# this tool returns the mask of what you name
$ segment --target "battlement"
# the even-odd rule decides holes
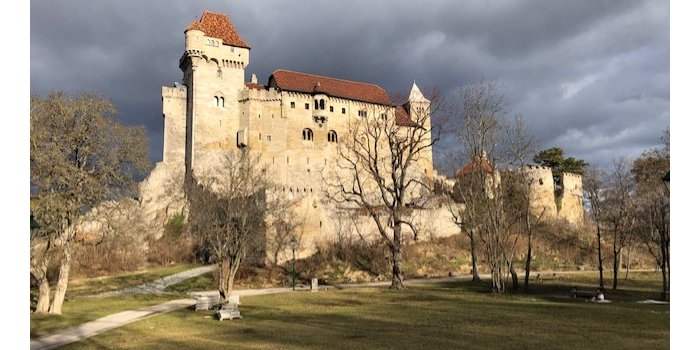
[[[264,89],[246,88],[241,90],[240,101],[242,102],[250,100],[261,101],[280,101],[282,97],[280,91],[274,88]]]
[[[528,169],[548,170],[551,171],[551,167],[544,166],[531,164],[528,164],[524,166]]]
[[[187,87],[184,85],[178,83],[175,83],[171,86],[163,86],[162,89],[162,97],[175,98],[186,98],[187,96]]]
[[[574,173],[564,172],[562,172],[562,177],[565,178],[573,178],[581,180],[582,179],[582,175]]]

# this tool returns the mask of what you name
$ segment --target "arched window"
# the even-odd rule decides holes
[[[314,140],[313,139],[313,133],[311,129],[307,128],[305,128],[302,132],[302,134],[303,140],[310,141]]]
[[[336,143],[337,141],[337,134],[334,130],[330,130],[328,134],[328,142]]]
[[[215,97],[215,101],[216,107],[223,108],[225,107],[224,102],[224,97],[220,96],[213,96]]]
[[[324,99],[320,99],[319,105],[320,103],[320,109],[323,110],[325,109],[325,101]]]

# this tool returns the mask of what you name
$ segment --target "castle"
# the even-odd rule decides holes
[[[574,173],[562,172],[556,180],[551,167],[536,165],[527,165],[522,170],[526,176],[529,192],[529,204],[532,215],[544,221],[550,221],[560,220],[573,225],[580,225],[584,220],[582,176]],[[467,164],[455,173],[456,180],[475,171],[479,168],[489,174],[493,174],[488,179],[494,178],[496,183],[500,182],[499,170],[491,165],[488,159],[476,160]]]
[[[280,69],[274,71],[263,85],[253,73],[246,82],[246,68],[250,61],[250,44],[239,34],[227,15],[206,11],[185,29],[185,49],[179,61],[179,67],[183,74],[182,82],[162,87],[163,126],[164,130],[163,159],[141,185],[142,206],[151,219],[162,223],[182,207],[182,201],[163,199],[174,195],[167,191],[165,184],[174,179],[178,181],[204,173],[217,166],[220,154],[247,149],[258,154],[275,183],[275,191],[299,199],[298,211],[303,214],[306,246],[310,252],[319,241],[332,237],[338,229],[336,209],[324,201],[323,172],[334,163],[338,143],[342,141],[351,123],[361,118],[393,118],[399,126],[409,128],[417,110],[429,110],[430,102],[414,83],[404,104],[394,105],[386,90],[378,85]],[[439,208],[416,217],[417,223],[443,235],[457,234],[460,230],[451,222],[449,213]],[[431,147],[417,160],[415,172],[428,179],[436,177]],[[548,196],[543,189],[540,202],[556,217],[556,208],[550,205]]]

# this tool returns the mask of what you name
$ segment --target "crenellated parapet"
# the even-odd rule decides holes
[[[544,213],[546,217],[551,219],[556,218],[564,220],[575,225],[582,223],[583,219],[583,203],[582,176],[574,173],[562,173],[557,184],[554,179],[552,168],[546,166],[530,164],[524,167],[524,171],[530,181],[530,206],[535,215],[541,215],[538,213]]]
[[[258,101],[264,102],[277,101],[282,101],[282,95],[279,90],[273,88],[265,89],[260,89],[247,87],[243,89],[241,89],[239,100],[239,102]]]

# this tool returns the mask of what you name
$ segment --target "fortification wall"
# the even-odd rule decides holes
[[[177,163],[184,167],[186,131],[186,115],[187,87],[176,83],[172,86],[162,86],[162,101],[164,138],[163,141],[163,162],[168,163]]]
[[[555,199],[554,182],[551,168],[542,166],[528,165],[525,170],[530,182],[530,209],[533,215],[537,217],[541,216],[545,220],[551,220],[557,218],[558,213]]]
[[[562,173],[562,192],[558,217],[574,225],[582,224],[584,215],[583,208],[583,200],[582,177],[581,175],[569,173]]]

